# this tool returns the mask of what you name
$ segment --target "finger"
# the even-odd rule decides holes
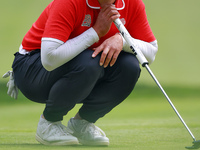
[[[115,63],[118,57],[120,52],[115,52],[115,54],[114,54],[110,63],[110,67],[112,67]]]
[[[9,71],[3,75],[3,78],[6,78],[10,76],[10,71]]]
[[[13,90],[11,97],[15,99],[17,99],[17,94],[15,90]]]
[[[111,6],[113,7],[108,7],[105,11],[104,13],[107,17],[109,19],[113,16],[118,15],[119,14],[116,8],[114,7],[116,6]]]
[[[16,92],[13,98],[16,99],[17,99],[17,97]]]
[[[6,86],[9,88],[10,82],[8,81]]]
[[[101,45],[98,47],[93,49],[94,51],[92,55],[93,58],[97,56],[103,49],[103,46]]]
[[[103,66],[106,58],[110,49],[108,48],[110,47],[105,47],[102,54],[101,53],[100,66]]]
[[[111,16],[110,20],[111,18],[111,21],[117,20],[115,19],[120,18],[120,14],[118,12],[118,14]]]
[[[17,94],[18,96],[16,89],[14,92],[13,98],[16,99],[17,99]]]
[[[111,4],[112,5],[108,4],[110,5],[106,5],[102,7],[101,13],[103,13],[105,17],[109,20],[111,16],[119,14],[117,8],[116,9],[115,5]]]
[[[17,99],[18,95],[18,89],[15,85],[15,89],[14,92],[15,90],[15,94],[14,98]]]
[[[13,90],[10,96],[13,98],[14,98],[15,94],[14,90]]]
[[[108,54],[104,63],[104,68],[106,68],[109,64],[113,56],[114,51],[112,51],[110,50]]]
[[[114,4],[104,4],[103,6],[102,4],[101,11],[104,12],[108,12],[110,8],[111,9],[116,9],[117,11],[117,9]]]
[[[109,51],[109,47],[108,47],[104,48],[104,49],[101,55],[100,62],[100,66],[103,66],[104,64],[104,62],[106,58]]]
[[[12,94],[13,88],[14,87],[9,86],[8,89],[7,94],[10,95]]]
[[[16,92],[17,94],[19,90],[18,89],[16,85],[14,88]]]

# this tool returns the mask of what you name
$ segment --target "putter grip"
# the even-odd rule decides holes
[[[148,64],[148,62],[144,55],[143,54],[136,44],[134,43],[133,39],[127,30],[124,26],[119,18],[115,20],[114,23],[124,38],[130,47],[134,54],[137,58],[140,63],[143,67],[147,64]]]

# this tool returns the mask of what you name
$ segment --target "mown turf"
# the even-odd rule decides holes
[[[85,149],[105,149],[114,150],[112,149],[121,150],[156,150],[160,149],[165,150],[182,150],[186,146],[191,145],[192,139],[189,134],[173,111],[169,104],[156,86],[138,85],[133,93],[120,105],[102,119],[99,120],[96,124],[104,130],[110,139],[110,147],[104,147],[70,146],[52,147],[40,145],[34,138],[39,118],[43,110],[44,105],[34,103],[29,101],[20,94],[17,101],[8,98],[5,92],[6,89],[1,87],[2,91],[0,93],[3,100],[0,101],[1,107],[0,112],[1,116],[0,131],[0,149],[19,150],[23,149],[30,150],[38,148],[39,149],[48,149],[52,150],[67,149],[74,149],[78,150]],[[170,96],[178,110],[198,140],[200,137],[200,122],[199,117],[200,109],[199,96],[200,96],[198,87],[195,89],[179,87],[166,87],[166,90]],[[65,125],[71,116],[72,118],[81,105],[77,105],[77,107],[66,116],[63,122]]]

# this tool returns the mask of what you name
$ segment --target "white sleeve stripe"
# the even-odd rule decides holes
[[[50,41],[55,42],[60,44],[64,44],[64,42],[60,40],[54,38],[50,38],[44,37],[43,36],[42,41]]]

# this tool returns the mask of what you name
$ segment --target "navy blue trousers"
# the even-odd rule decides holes
[[[105,68],[99,65],[100,55],[92,59],[93,50],[85,50],[69,62],[50,72],[44,69],[41,63],[40,51],[31,53],[28,55],[22,55],[18,53],[15,54],[15,59],[12,65],[16,84],[22,93],[29,99],[35,102],[47,104],[43,113],[45,118],[50,121],[61,121],[66,114],[78,103],[82,103],[83,104],[79,111],[80,116],[84,119],[90,122],[95,122],[109,112],[116,106],[122,102],[132,91],[140,75],[140,70],[139,63],[135,56],[129,53],[121,52],[114,66]]]

